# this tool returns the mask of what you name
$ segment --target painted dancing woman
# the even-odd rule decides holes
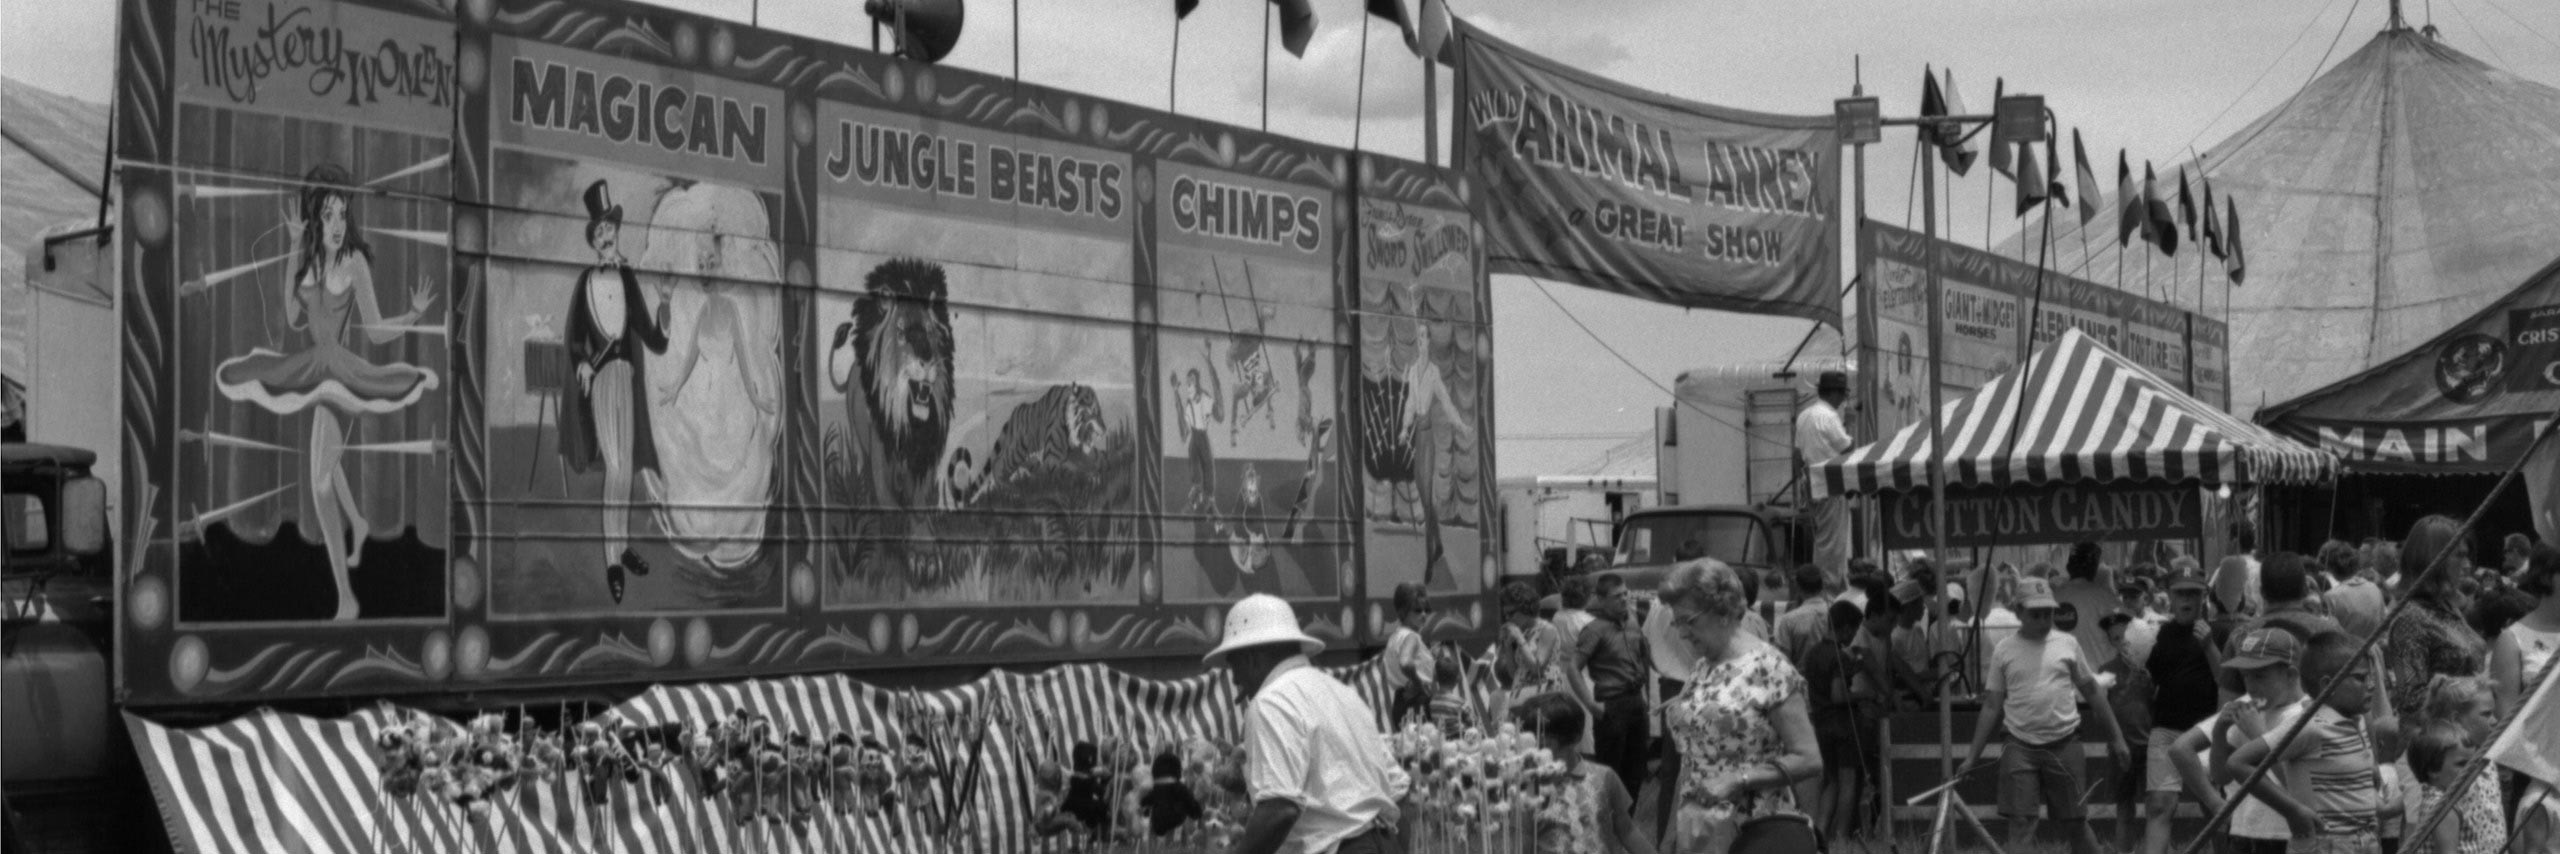
[[[334,165],[321,165],[307,174],[300,201],[299,245],[284,307],[287,326],[304,331],[307,345],[291,355],[261,348],[219,364],[213,376],[222,396],[282,415],[310,411],[313,425],[307,446],[308,520],[321,536],[336,588],[335,620],[354,619],[359,607],[349,584],[349,571],[359,565],[372,529],[342,465],[347,435],[340,419],[402,411],[439,384],[431,370],[404,363],[375,364],[350,348],[359,341],[377,347],[397,340],[424,315],[435,300],[431,287],[423,284],[410,291],[410,311],[384,318],[370,270],[372,255],[360,232],[347,188],[349,175]]]

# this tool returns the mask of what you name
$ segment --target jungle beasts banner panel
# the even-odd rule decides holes
[[[449,248],[450,120],[456,68],[445,7],[425,2],[371,4],[280,0],[229,4],[130,2],[123,9],[116,138],[123,165],[124,443],[125,460],[120,687],[135,698],[361,690],[442,678],[448,561],[454,543],[448,517],[452,307],[461,288]]]
[[[129,436],[156,468],[135,476],[132,529],[152,544],[132,573],[123,687],[142,703],[708,678],[827,669],[1193,655],[1211,645],[1228,602],[1256,589],[1289,596],[1317,637],[1354,646],[1373,529],[1404,539],[1403,569],[1425,567],[1421,519],[1441,520],[1438,590],[1480,592],[1485,498],[1483,279],[1462,200],[1445,174],[1373,159],[1409,211],[1383,232],[1431,253],[1465,249],[1355,289],[1353,163],[1332,149],[640,5],[516,0],[416,7],[321,4],[278,20],[340,21],[356,44],[420,39],[403,73],[440,73],[441,86],[404,101],[386,65],[360,104],[271,94],[182,122],[179,107],[232,94],[178,89],[184,15],[159,0],[131,0],[120,150],[128,160]],[[1360,427],[1406,442],[1403,420],[1360,421],[1357,389],[1434,373],[1431,477],[1372,472]],[[367,245],[300,287],[287,241],[335,232]],[[344,408],[273,408],[288,380],[347,392]],[[293,543],[300,560],[185,559],[238,543]],[[346,331],[319,357],[309,322],[341,316]],[[353,257],[373,280],[369,301],[353,285]],[[1379,528],[1359,508],[1399,501]],[[190,587],[193,572],[242,583]]]

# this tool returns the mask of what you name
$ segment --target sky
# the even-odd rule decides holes
[[[2080,129],[2096,159],[2119,147],[2138,160],[2174,163],[2238,130],[2383,29],[2390,0],[1448,0],[1453,13],[1521,46],[1634,85],[1698,101],[1767,112],[1822,115],[1861,77],[1889,117],[1916,114],[1923,65],[1952,69],[1968,106],[1987,112],[1993,79],[2004,78],[2010,91],[2040,93],[2065,127]],[[1269,50],[1269,98],[1264,98],[1263,4],[1245,0],[1204,0],[1182,27],[1177,76],[1170,0],[971,0],[961,45],[942,64],[1001,74],[1018,73],[1041,84],[1153,107],[1250,127],[1262,125],[1298,138],[1419,159],[1423,152],[1421,67],[1390,25],[1368,26],[1363,96],[1361,0],[1312,0],[1319,28],[1303,60]],[[1807,334],[1807,321],[1671,308],[1559,283],[1498,275],[1493,286],[1498,474],[1505,477],[1563,471],[1648,428],[1679,372],[1690,368],[1784,358]],[[104,102],[111,86],[114,1],[39,4],[16,0],[0,6],[0,73],[52,91]],[[2544,0],[2410,0],[2404,12],[2411,26],[2437,25],[2444,43],[2528,79],[2560,86],[2560,4]],[[856,0],[674,0],[661,4],[813,37],[864,44],[870,36]],[[1910,224],[1911,134],[1900,128],[1869,151],[1869,216],[1889,224]],[[1981,246],[2015,231],[2010,216],[1985,217],[1986,169],[1947,188],[1955,207],[1948,235]]]

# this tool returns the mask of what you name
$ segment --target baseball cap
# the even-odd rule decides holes
[[[2016,604],[2020,609],[2055,608],[2059,604],[2052,592],[2049,581],[2041,578],[2028,577],[2019,579],[2016,584]]]
[[[1916,581],[1906,580],[1895,585],[1890,591],[1897,602],[1908,604],[1923,599],[1926,595],[1924,587]]]
[[[2209,592],[2210,588],[2200,575],[2190,572],[2183,572],[2174,576],[2168,583],[2168,590],[2173,593],[2182,591]]]
[[[2245,632],[2235,645],[2233,657],[2224,664],[2225,668],[2239,670],[2253,670],[2275,665],[2296,666],[2302,652],[2302,644],[2291,633],[2279,628],[2261,627]]]

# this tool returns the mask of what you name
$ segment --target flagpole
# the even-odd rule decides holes
[[[1169,62],[1168,79],[1168,113],[1177,113],[1179,53],[1180,39],[1182,30],[1183,18],[1177,15],[1173,33],[1172,54]]]
[[[1359,153],[1362,149],[1362,135],[1365,104],[1366,62],[1369,50],[1370,36],[1369,32],[1371,15],[1361,14],[1360,52],[1357,67],[1357,81],[1355,85],[1355,109],[1353,151]]]
[[[1012,76],[1014,81],[1018,83],[1021,77],[1020,70],[1021,48],[1020,33],[1021,35],[1020,0],[1014,0],[1011,4],[1012,32]],[[1177,16],[1177,32],[1181,17]]]
[[[1265,9],[1261,58],[1262,63],[1261,94],[1261,130],[1268,133],[1270,65],[1270,40],[1272,19],[1276,13],[1274,4],[1265,3]]]
[[[1424,122],[1425,138],[1425,165],[1436,167],[1440,164],[1439,123],[1439,111],[1437,93],[1437,56],[1424,55],[1423,81],[1425,108]],[[1430,14],[1428,0],[1424,6],[1426,16]],[[1437,53],[1426,50],[1426,54]]]

